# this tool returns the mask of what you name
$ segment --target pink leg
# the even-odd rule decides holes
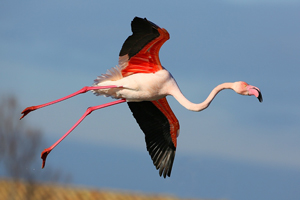
[[[21,114],[24,114],[19,118],[21,119],[27,115],[30,112],[40,108],[54,104],[67,99],[75,96],[82,93],[86,93],[87,91],[99,89],[102,89],[115,88],[120,86],[110,85],[112,86],[86,86],[81,89],[78,91],[67,96],[51,102],[35,106],[28,107],[21,112]]]
[[[95,110],[96,110],[110,106],[125,102],[127,101],[124,99],[120,99],[122,100],[119,100],[112,102],[96,106],[90,107],[89,107],[80,119],[72,126],[70,130],[65,133],[60,139],[51,146],[50,147],[45,149],[41,154],[41,157],[43,160],[42,168],[44,168],[46,159],[48,154],[50,153],[53,148],[54,148],[68,135],[80,124],[85,117]]]

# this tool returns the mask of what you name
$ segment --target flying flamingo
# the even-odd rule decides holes
[[[47,155],[88,115],[95,110],[125,102],[127,103],[137,122],[145,135],[146,146],[156,168],[163,177],[170,176],[174,160],[179,132],[179,123],[166,100],[166,96],[171,95],[183,106],[189,110],[198,112],[207,108],[217,94],[224,89],[232,89],[237,93],[243,95],[254,95],[262,103],[262,96],[260,90],[256,87],[250,85],[243,81],[223,83],[214,88],[209,95],[206,100],[199,104],[195,104],[186,99],[181,92],[176,82],[170,73],[161,64],[159,58],[159,51],[161,47],[169,38],[169,33],[164,29],[151,22],[146,19],[135,17],[131,24],[133,34],[127,38],[123,45],[119,55],[119,65],[107,71],[107,73],[97,77],[92,86],[85,86],[80,90],[67,96],[57,100],[37,106],[27,107],[22,113],[21,119],[30,112],[35,110],[67,99],[79,94],[91,91],[97,95],[109,96],[117,100],[116,101],[88,108],[81,118],[73,125],[70,130],[51,146],[47,148],[40,154],[43,161],[42,168],[44,168]]]

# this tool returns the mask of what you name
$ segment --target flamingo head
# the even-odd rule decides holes
[[[259,88],[256,87],[248,84],[247,83],[242,81],[238,81],[233,84],[233,90],[237,93],[243,95],[253,96],[257,97],[260,102],[264,101],[263,100],[261,93],[259,89]]]

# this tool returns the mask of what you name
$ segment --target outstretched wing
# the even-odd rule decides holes
[[[176,151],[177,139],[179,128],[179,124],[166,99],[164,98],[156,101],[128,102],[128,104],[137,122],[144,133],[148,152],[149,152],[154,164],[159,171],[160,176],[170,176]],[[154,73],[163,69],[159,59],[159,51],[161,47],[169,38],[169,33],[164,29],[149,21],[145,17],[144,19],[135,17],[131,23],[131,27],[133,34],[127,38],[123,45],[119,55],[119,65],[121,69],[122,75],[124,77],[137,73]]]
[[[158,71],[162,69],[162,67],[159,58],[159,51],[161,47],[169,38],[169,33],[164,29],[149,21],[145,18],[143,19],[136,16],[131,23],[131,27],[133,34],[127,38],[123,45],[119,55],[119,65],[121,69],[123,77],[125,77],[135,73],[153,73]]]
[[[177,119],[168,104],[166,98],[162,98],[162,99],[155,101],[132,102],[128,102],[129,107],[131,110],[137,122],[145,135],[145,139],[148,151],[153,161],[153,163],[159,171],[159,176],[163,175],[164,178],[171,175],[171,172],[175,155],[177,143],[177,138],[179,131],[179,123]]]

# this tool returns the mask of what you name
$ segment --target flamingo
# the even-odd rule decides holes
[[[189,110],[198,112],[207,108],[218,93],[224,89],[231,89],[240,95],[256,96],[261,103],[263,99],[260,90],[256,87],[250,85],[243,81],[222,83],[214,88],[203,103],[196,104],[191,102],[183,95],[171,73],[162,66],[159,59],[159,51],[161,47],[169,38],[169,34],[166,29],[160,27],[144,18],[135,17],[131,23],[132,35],[127,38],[124,43],[119,54],[119,65],[108,70],[108,72],[97,77],[92,86],[86,86],[74,93],[54,101],[36,106],[27,107],[22,113],[21,119],[30,112],[35,110],[67,99],[82,93],[90,91],[97,95],[102,95],[111,97],[118,100],[112,102],[88,108],[81,118],[56,142],[40,154],[43,161],[42,168],[44,168],[48,154],[88,115],[95,110],[114,105],[126,102],[130,109],[139,126],[145,135],[146,147],[157,170],[159,170],[159,175],[164,177],[169,176],[170,177],[177,145],[177,138],[179,134],[179,123],[176,117],[172,111],[167,101],[166,96],[171,95],[183,106]]]

